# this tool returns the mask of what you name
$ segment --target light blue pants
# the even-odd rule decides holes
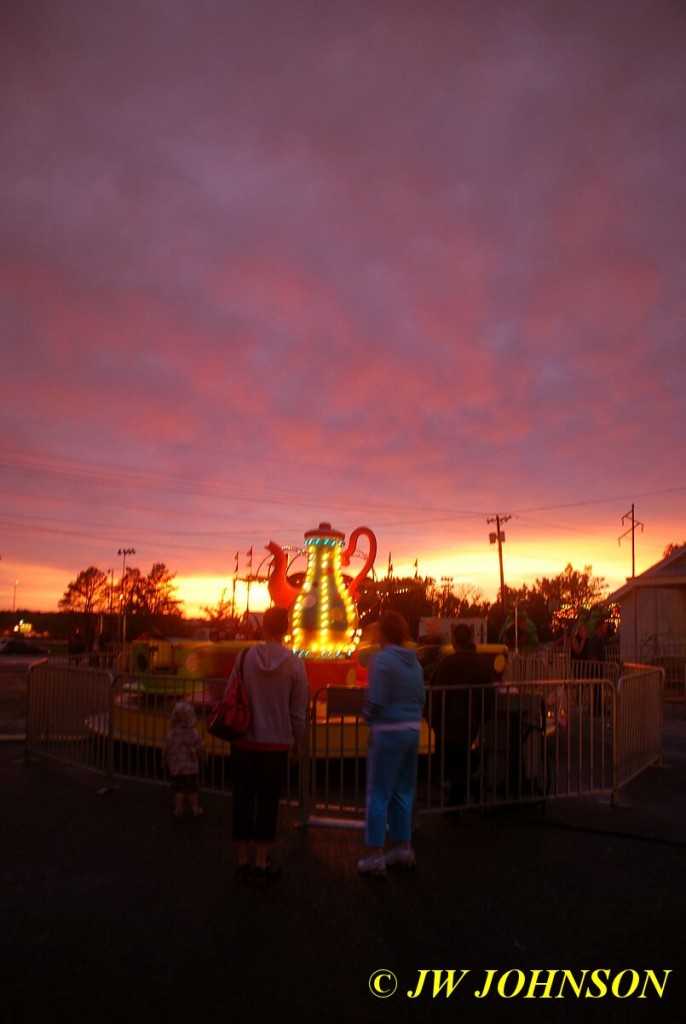
[[[387,828],[392,838],[398,842],[409,842],[412,834],[412,812],[414,797],[419,741],[419,731],[415,729],[404,729],[397,731],[383,732],[372,730],[367,755],[365,843],[373,847],[384,847]]]

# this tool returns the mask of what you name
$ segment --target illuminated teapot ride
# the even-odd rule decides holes
[[[292,649],[308,662],[308,675],[311,685],[320,678],[330,682],[333,663],[349,661],[359,642],[360,633],[356,601],[358,587],[373,565],[377,548],[376,536],[368,527],[359,527],[352,532],[346,548],[344,534],[323,521],[318,528],[307,531],[304,536],[307,556],[307,568],[302,586],[296,587],[287,577],[288,556],[280,545],[272,540],[266,547],[274,555],[267,587],[274,605],[288,610]],[[344,577],[343,569],[349,565],[361,536],[367,539],[369,547],[363,567],[354,578]],[[316,671],[314,662],[326,662],[329,668],[325,673]]]

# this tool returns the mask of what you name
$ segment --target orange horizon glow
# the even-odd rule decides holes
[[[569,544],[563,548],[557,540],[542,540],[534,546],[517,544],[514,540],[503,545],[503,557],[505,584],[515,589],[534,585],[537,579],[557,577],[569,563],[580,572],[590,564],[594,577],[604,577],[609,593],[621,586],[631,575],[631,553],[629,547],[617,547],[614,551],[601,542]],[[450,580],[453,591],[470,587],[485,600],[495,603],[500,584],[497,549],[495,545],[467,548],[459,552],[447,551],[442,555],[433,552],[425,558],[418,557],[417,571],[413,561],[393,557],[393,578],[413,578],[416,570],[421,578],[433,577],[439,586],[443,579]],[[223,596],[229,603],[234,596],[237,615],[241,615],[247,610],[262,611],[271,604],[266,582],[251,582],[249,590],[243,579],[224,576],[217,574],[178,573],[175,578],[176,596],[183,604],[182,613],[187,618],[203,618],[203,609],[216,607]],[[58,603],[70,583],[79,574],[46,566],[22,565],[4,572],[0,561],[0,609],[20,611],[58,611]],[[640,546],[636,553],[636,575],[641,573],[661,559],[666,543],[648,550]],[[377,558],[374,568],[377,578],[386,578],[388,570],[387,560]],[[18,581],[15,596],[14,579]],[[115,571],[115,585],[119,575]]]

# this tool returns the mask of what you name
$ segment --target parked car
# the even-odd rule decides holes
[[[49,650],[36,644],[28,643],[26,640],[18,638],[0,638],[0,655],[24,656],[37,657],[44,657],[49,655]]]

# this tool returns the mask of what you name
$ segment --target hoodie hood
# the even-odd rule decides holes
[[[284,663],[292,657],[292,652],[277,642],[257,643],[251,650],[250,655],[250,659],[257,670],[261,672],[273,672],[279,670]]]
[[[196,721],[196,717],[194,709],[189,703],[181,701],[176,703],[173,708],[171,716],[171,720],[172,726],[184,726],[193,728]]]
[[[414,664],[417,660],[416,654],[414,649],[390,645],[385,648],[385,652],[390,656],[397,659],[404,667],[408,667]]]
[[[425,693],[422,669],[413,649],[388,644],[371,660],[367,704],[365,708],[365,716],[372,727],[403,723],[418,723],[422,715],[425,699]]]

